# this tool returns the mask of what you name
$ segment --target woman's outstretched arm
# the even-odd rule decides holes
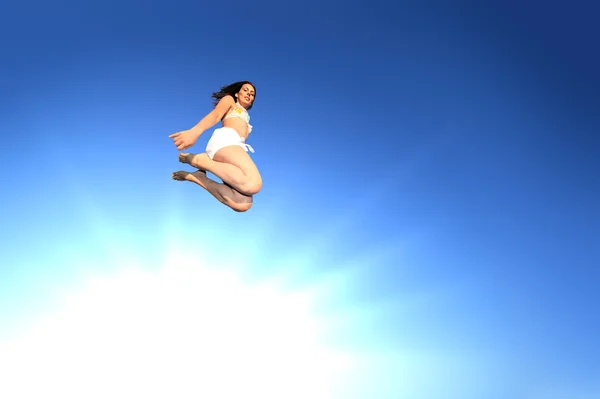
[[[198,122],[195,126],[190,129],[182,131],[170,135],[168,136],[174,140],[174,143],[178,150],[184,150],[194,145],[195,143],[202,133],[209,129],[219,122],[230,108],[235,102],[231,96],[224,96],[218,103],[213,110]]]

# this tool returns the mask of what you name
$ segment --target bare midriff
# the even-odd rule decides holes
[[[222,126],[234,129],[239,135],[245,139],[247,139],[248,135],[248,126],[245,121],[240,118],[236,117],[233,117],[222,120]]]

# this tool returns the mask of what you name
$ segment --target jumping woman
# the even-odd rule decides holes
[[[220,91],[212,94],[214,101],[214,108],[200,122],[190,129],[178,132],[170,135],[179,151],[185,150],[194,145],[202,133],[211,128],[221,120],[223,126],[214,130],[206,148],[206,152],[199,154],[179,153],[179,161],[190,165],[199,170],[195,172],[177,171],[172,174],[172,179],[180,181],[190,181],[204,188],[222,203],[238,212],[245,212],[252,206],[253,196],[259,192],[262,186],[262,178],[256,166],[249,155],[247,150],[255,151],[245,142],[252,129],[248,112],[252,108],[257,90],[252,83],[247,81],[241,81],[222,87]],[[212,173],[221,179],[224,183],[219,183],[205,176],[207,171]]]

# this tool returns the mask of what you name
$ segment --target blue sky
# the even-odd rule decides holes
[[[226,285],[234,292],[250,292],[233,305],[198,303],[207,324],[217,326],[214,317],[243,318],[256,309],[236,314],[234,309],[257,300],[251,288],[273,280],[282,299],[297,293],[317,296],[310,313],[324,330],[318,344],[354,358],[354,368],[341,376],[341,392],[330,394],[306,374],[320,363],[320,351],[299,371],[258,384],[244,392],[266,392],[280,378],[288,390],[300,381],[315,388],[310,397],[379,398],[591,398],[600,395],[598,284],[600,201],[598,179],[598,59],[593,53],[598,30],[592,26],[592,12],[577,5],[518,5],[466,2],[307,2],[288,4],[266,1],[237,3],[159,2],[46,3],[33,1],[3,7],[1,21],[0,123],[5,139],[0,158],[3,189],[0,270],[0,343],[16,349],[4,365],[17,375],[21,369],[10,364],[36,345],[59,348],[57,353],[77,353],[68,338],[75,330],[59,320],[79,320],[70,306],[81,302],[91,326],[119,324],[110,315],[123,308],[152,313],[163,298],[169,305],[159,312],[175,326],[205,331],[171,309],[183,307],[193,313],[201,290],[191,290],[185,303],[138,287],[165,287],[166,258],[188,257],[177,281],[202,281],[204,288],[215,286],[190,270],[230,271],[246,285]],[[171,181],[169,173],[182,169],[168,134],[191,127],[211,109],[210,93],[227,83],[247,79],[256,83],[257,97],[251,116],[254,129],[249,139],[265,184],[249,213],[233,213],[195,185]],[[270,309],[281,298],[262,303],[264,321],[290,316],[288,338],[311,323],[287,308]],[[127,388],[161,392],[151,382],[127,383],[112,373],[105,384],[112,397],[126,397]],[[231,326],[212,337],[229,336],[223,347],[248,339],[246,330]],[[153,336],[152,348],[159,351],[174,340],[175,329]],[[51,319],[61,345],[48,344],[43,322]],[[134,331],[145,331],[156,319],[124,319]],[[280,328],[256,323],[257,336],[269,336]],[[87,290],[85,280],[103,277],[102,290]],[[34,362],[43,365],[61,354],[41,352]],[[139,367],[127,343],[117,352]],[[84,331],[98,344],[106,337],[93,327]],[[206,132],[191,151],[202,152],[211,133]],[[279,348],[302,347],[304,333]],[[291,355],[278,360],[284,369],[298,360]],[[123,285],[130,294],[108,301]],[[230,355],[247,361],[251,355],[239,350]],[[179,384],[191,395],[198,386]],[[40,365],[36,379],[50,372]],[[125,278],[132,269],[147,273]],[[231,383],[245,373],[227,375]],[[117,334],[114,342],[131,342]],[[132,298],[148,299],[132,306]]]

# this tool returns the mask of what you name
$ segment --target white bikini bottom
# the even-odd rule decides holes
[[[233,128],[226,127],[222,127],[215,130],[212,135],[208,143],[207,142],[206,152],[212,161],[215,154],[221,149],[225,147],[233,145],[237,145],[245,149],[246,152],[250,151],[250,152],[254,153],[254,149],[249,145],[245,143],[245,139],[238,134]]]

